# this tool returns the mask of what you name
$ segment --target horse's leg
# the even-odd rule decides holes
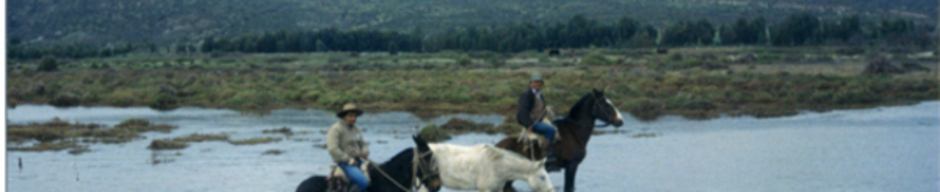
[[[504,192],[516,192],[512,186],[513,181],[509,180],[511,181],[506,182],[506,183],[503,189]]]
[[[566,166],[565,173],[565,180],[564,184],[565,192],[573,192],[575,187],[575,178],[579,164],[580,163],[571,163]]]

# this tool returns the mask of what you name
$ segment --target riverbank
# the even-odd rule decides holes
[[[46,103],[58,106],[147,106],[165,111],[184,106],[260,111],[289,107],[300,108],[334,109],[347,102],[355,102],[370,111],[400,110],[423,114],[450,113],[455,112],[513,114],[518,93],[526,88],[529,75],[536,71],[545,75],[547,103],[562,113],[593,88],[606,89],[609,97],[622,111],[644,120],[652,120],[664,115],[674,114],[692,118],[714,118],[722,114],[767,117],[793,115],[799,110],[819,111],[905,104],[939,99],[936,58],[933,52],[919,58],[915,53],[888,54],[890,63],[918,66],[902,74],[884,74],[866,75],[862,73],[872,61],[857,53],[839,49],[777,49],[734,47],[730,48],[695,48],[675,49],[666,55],[637,50],[572,50],[572,56],[550,57],[533,51],[510,55],[493,53],[365,54],[332,53],[292,54],[196,55],[171,59],[153,55],[62,61],[62,70],[55,72],[33,72],[30,68],[37,61],[14,61],[8,76],[8,106],[13,107],[20,103]]]

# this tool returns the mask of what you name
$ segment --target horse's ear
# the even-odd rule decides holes
[[[427,142],[418,136],[417,135],[413,135],[413,140],[414,140],[419,151],[423,152],[426,151],[430,151],[429,147]]]
[[[593,95],[596,97],[598,97],[603,95],[603,91],[597,90],[599,89],[594,88],[593,91]]]
[[[544,166],[546,162],[546,159],[548,158],[542,158],[544,159],[540,160],[537,162],[535,167],[537,168],[535,169],[542,169]]]

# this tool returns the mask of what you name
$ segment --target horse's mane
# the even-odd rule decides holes
[[[577,112],[581,110],[581,108],[585,107],[587,99],[591,97],[589,96],[592,96],[592,93],[589,93],[585,95],[577,102],[575,104],[568,112],[568,113],[565,118],[568,119],[572,120],[576,118]]]
[[[403,150],[394,156],[389,160],[381,164],[381,168],[386,172],[393,171],[399,171],[394,168],[400,168],[404,167],[409,169],[408,172],[409,174],[411,172],[410,168],[411,168],[412,161],[414,157],[414,147],[410,147]]]

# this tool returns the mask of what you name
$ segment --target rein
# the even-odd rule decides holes
[[[600,100],[595,98],[594,97],[594,102],[592,106],[591,113],[592,118],[596,119],[597,117],[597,111],[600,107],[599,106]],[[571,122],[574,123],[580,127],[591,127],[590,125],[586,125],[582,123],[566,117],[566,118],[563,119]],[[611,123],[610,123],[606,121],[602,121],[606,124],[600,125],[595,125],[594,128],[601,128],[610,126]],[[606,113],[609,111],[605,110],[603,111]]]
[[[419,162],[417,163],[413,163],[412,170],[413,177],[412,184],[416,189],[423,184],[421,182],[429,178],[430,178],[439,174],[440,173],[431,173],[431,168],[425,166],[421,163],[421,159],[427,156],[432,154],[431,150],[425,153],[419,153],[415,147],[414,152],[413,162]],[[417,174],[420,169],[423,176],[420,178],[417,177]]]

